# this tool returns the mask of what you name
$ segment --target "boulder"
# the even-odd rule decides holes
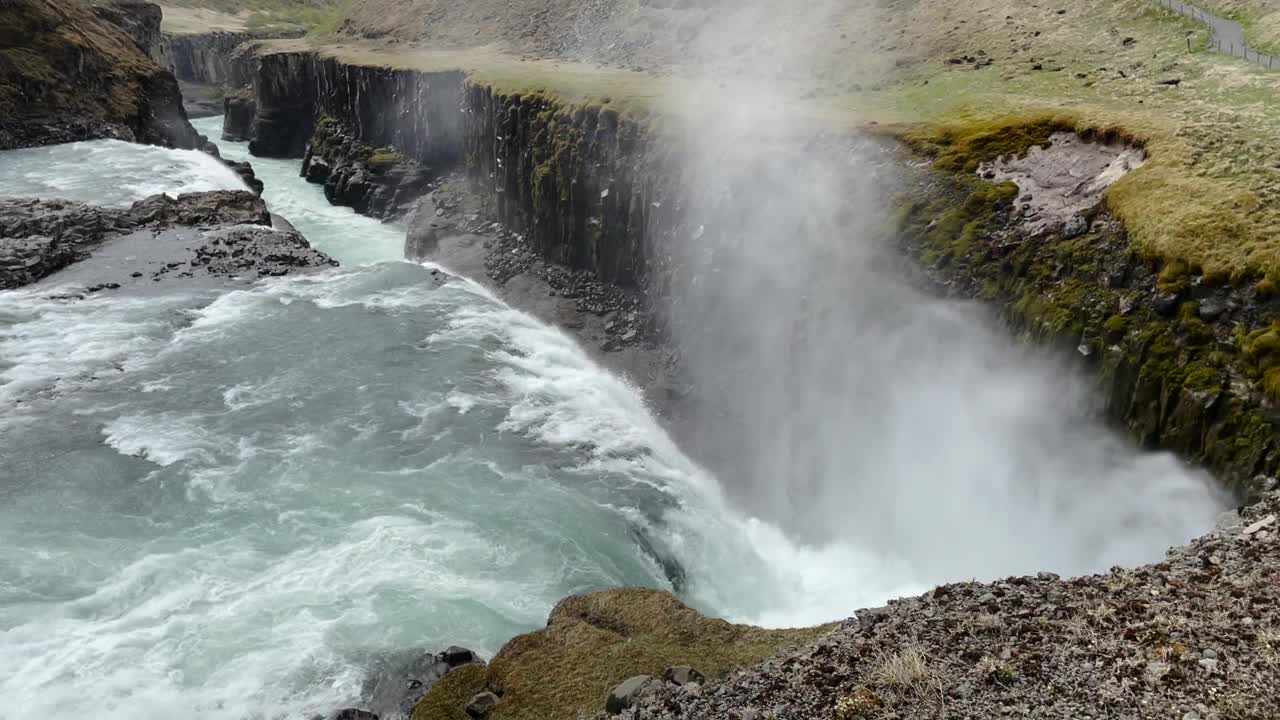
[[[423,260],[436,250],[440,237],[446,226],[435,214],[434,204],[428,196],[419,200],[409,214],[406,222],[407,228],[404,252],[408,260]]]
[[[224,117],[222,139],[235,142],[244,142],[250,140],[256,114],[256,103],[251,92],[242,90],[226,95],[223,99],[223,111]]]
[[[271,226],[271,218],[264,202],[257,196],[245,191],[212,191],[211,192],[180,194],[176,199],[164,194],[155,195],[133,204],[127,212],[130,222],[135,225],[159,224],[204,225],[227,224],[247,224]]]
[[[656,690],[662,683],[651,675],[640,675],[629,678],[615,688],[609,695],[606,702],[606,712],[615,716],[632,707],[645,695]]]
[[[303,176],[307,182],[315,184],[324,184],[329,178],[332,169],[328,161],[322,157],[314,156],[304,165]]]
[[[392,654],[377,659],[373,668],[366,678],[362,690],[363,704],[382,717],[408,717],[417,703],[435,683],[456,668],[471,664],[484,664],[475,653],[467,649],[454,646],[440,653],[426,653],[416,652]]]
[[[192,266],[205,268],[212,275],[241,277],[255,274],[260,277],[284,276],[298,269],[336,266],[337,262],[320,251],[313,248],[300,233],[250,225],[238,225],[210,233],[205,243],[195,248],[196,259],[191,262]]]
[[[489,691],[483,691],[473,696],[466,706],[465,711],[469,717],[480,719],[487,716],[494,707],[498,704],[500,700],[497,695]]]
[[[222,163],[238,175],[246,185],[253,191],[255,195],[261,195],[265,187],[264,183],[257,177],[250,163],[246,161],[235,161],[223,159]]]
[[[697,684],[704,684],[706,679],[704,675],[693,668],[686,666],[674,666],[666,670],[663,675],[663,679],[667,682],[680,686],[692,683]]]

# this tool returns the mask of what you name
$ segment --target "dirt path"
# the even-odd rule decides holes
[[[1248,46],[1245,39],[1244,28],[1239,22],[1210,13],[1180,0],[1154,0],[1159,4],[1173,11],[1206,24],[1210,29],[1210,48],[1257,63],[1268,68],[1280,67],[1280,57],[1268,53],[1264,53]]]

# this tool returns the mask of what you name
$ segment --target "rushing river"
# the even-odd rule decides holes
[[[734,619],[786,625],[831,619],[918,587],[903,569],[849,547],[799,548],[771,527],[726,510],[715,481],[688,460],[662,431],[633,388],[599,368],[566,335],[500,303],[473,282],[436,282],[432,268],[400,261],[403,231],[328,205],[319,189],[298,179],[296,162],[254,159],[271,205],[344,267],[223,294],[172,287],[142,296],[102,293],[77,302],[51,299],[48,286],[0,293],[0,430],[5,458],[0,474],[0,691],[3,719],[228,717],[323,712],[354,698],[371,653],[458,643],[491,655],[510,636],[540,626],[555,601],[574,592],[628,584],[680,589],[692,605]],[[117,206],[167,186],[182,191],[238,186],[235,175],[200,155],[97,141],[0,155],[0,195],[57,195]],[[245,148],[224,143],[225,154],[236,156]]]
[[[652,417],[636,389],[601,369],[565,334],[501,303],[475,283],[401,260],[403,231],[328,205],[319,189],[297,178],[297,161],[253,159],[270,205],[343,267],[226,292],[167,285],[143,294],[99,293],[78,301],[56,300],[47,284],[0,295],[0,719],[309,717],[353,701],[371,654],[460,643],[491,655],[507,638],[541,625],[554,602],[572,592],[635,584],[673,589],[705,612],[771,626],[831,620],[946,578],[921,576],[893,553],[840,544],[800,547],[773,526],[727,508],[717,480],[688,459]],[[0,153],[0,195],[53,195],[118,206],[152,193],[238,187],[236,176],[203,156],[110,141]],[[1213,514],[1205,493],[1188,501],[1189,513],[1124,557],[1151,556],[1153,547],[1186,539]],[[244,156],[244,145],[222,143],[228,157]],[[217,118],[196,125],[216,137]]]

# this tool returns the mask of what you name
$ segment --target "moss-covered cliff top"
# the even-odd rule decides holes
[[[558,603],[544,629],[516,637],[507,643],[486,668],[471,666],[447,675],[416,707],[411,720],[468,720],[464,709],[469,699],[486,687],[500,694],[503,700],[488,717],[492,720],[545,720],[575,717],[579,711],[591,712],[603,710],[609,691],[628,678],[640,674],[660,676],[667,667],[681,665],[693,667],[714,679],[731,669],[757,663],[785,649],[813,639],[830,627],[789,630],[768,630],[701,616],[668,593],[648,589],[630,588],[570,597]]]
[[[996,0],[950,3],[897,0],[871,10],[860,6],[836,17],[814,42],[824,42],[824,64],[805,65],[806,79],[779,75],[801,98],[783,108],[790,120],[784,125],[844,129],[879,124],[899,129],[918,125],[956,137],[1002,127],[1009,119],[1054,117],[1079,128],[1117,129],[1145,145],[1150,157],[1146,166],[1117,183],[1107,198],[1140,252],[1157,258],[1183,260],[1194,269],[1218,275],[1280,275],[1280,165],[1273,159],[1280,156],[1280,70],[1274,71],[1204,50],[1206,29],[1147,0],[1083,0],[1061,7]],[[514,94],[537,93],[562,103],[606,102],[629,116],[664,115],[683,109],[681,99],[693,97],[704,105],[716,103],[715,96],[688,92],[689,84],[673,79],[680,68],[654,67],[641,71],[555,59],[523,57],[498,49],[423,50],[403,43],[342,38],[271,43],[267,52],[315,50],[353,63],[429,71],[464,70],[474,81]],[[731,49],[738,64],[718,65],[717,84],[732,89],[736,80],[757,75],[782,50],[765,45]]]

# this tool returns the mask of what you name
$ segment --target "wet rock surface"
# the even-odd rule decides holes
[[[245,142],[251,138],[253,124],[256,113],[256,103],[251,93],[242,90],[227,94],[223,99],[223,111],[224,119],[222,139],[237,142]]]
[[[335,120],[323,119],[318,123],[304,155],[301,174],[308,182],[323,185],[325,195],[331,204],[350,207],[362,214],[381,219],[399,217],[410,211],[416,201],[429,187],[433,178],[431,170],[389,148],[374,148],[358,140]]]
[[[262,201],[248,192],[220,191],[182,195],[177,198],[157,194],[126,209],[107,209],[61,200],[0,200],[0,290],[21,287],[58,273],[54,280],[73,282],[97,289],[114,289],[144,280],[205,277],[246,278],[282,275],[305,269],[331,266],[337,263],[315,249],[297,232],[271,230],[271,217]]]
[[[1271,494],[1260,503],[1226,515],[1214,532],[1172,551],[1160,564],[1067,580],[1048,573],[985,584],[964,583],[941,586],[924,595],[861,612],[812,644],[701,685],[652,684],[631,708],[619,710],[617,717],[654,719],[685,718],[987,718],[1003,716],[1041,718],[1280,718],[1280,589],[1267,570],[1280,561],[1279,496]]]
[[[485,665],[473,651],[453,645],[444,651],[436,653],[408,652],[391,654],[377,658],[364,681],[361,693],[361,708],[343,709],[333,716],[335,720],[377,720],[381,718],[408,718],[416,703],[439,681],[452,671],[467,665]],[[495,695],[492,703],[486,698],[473,700],[472,704],[483,717],[498,701]]]
[[[587,269],[572,269],[545,259],[531,246],[527,237],[513,232],[487,218],[483,196],[472,191],[466,178],[456,172],[434,182],[428,195],[420,199],[407,219],[406,258],[438,262],[449,270],[486,284],[510,304],[571,333],[600,363],[628,379],[641,389],[658,414],[674,415],[685,390],[677,368],[677,353],[663,342],[643,293],[599,280]]]

